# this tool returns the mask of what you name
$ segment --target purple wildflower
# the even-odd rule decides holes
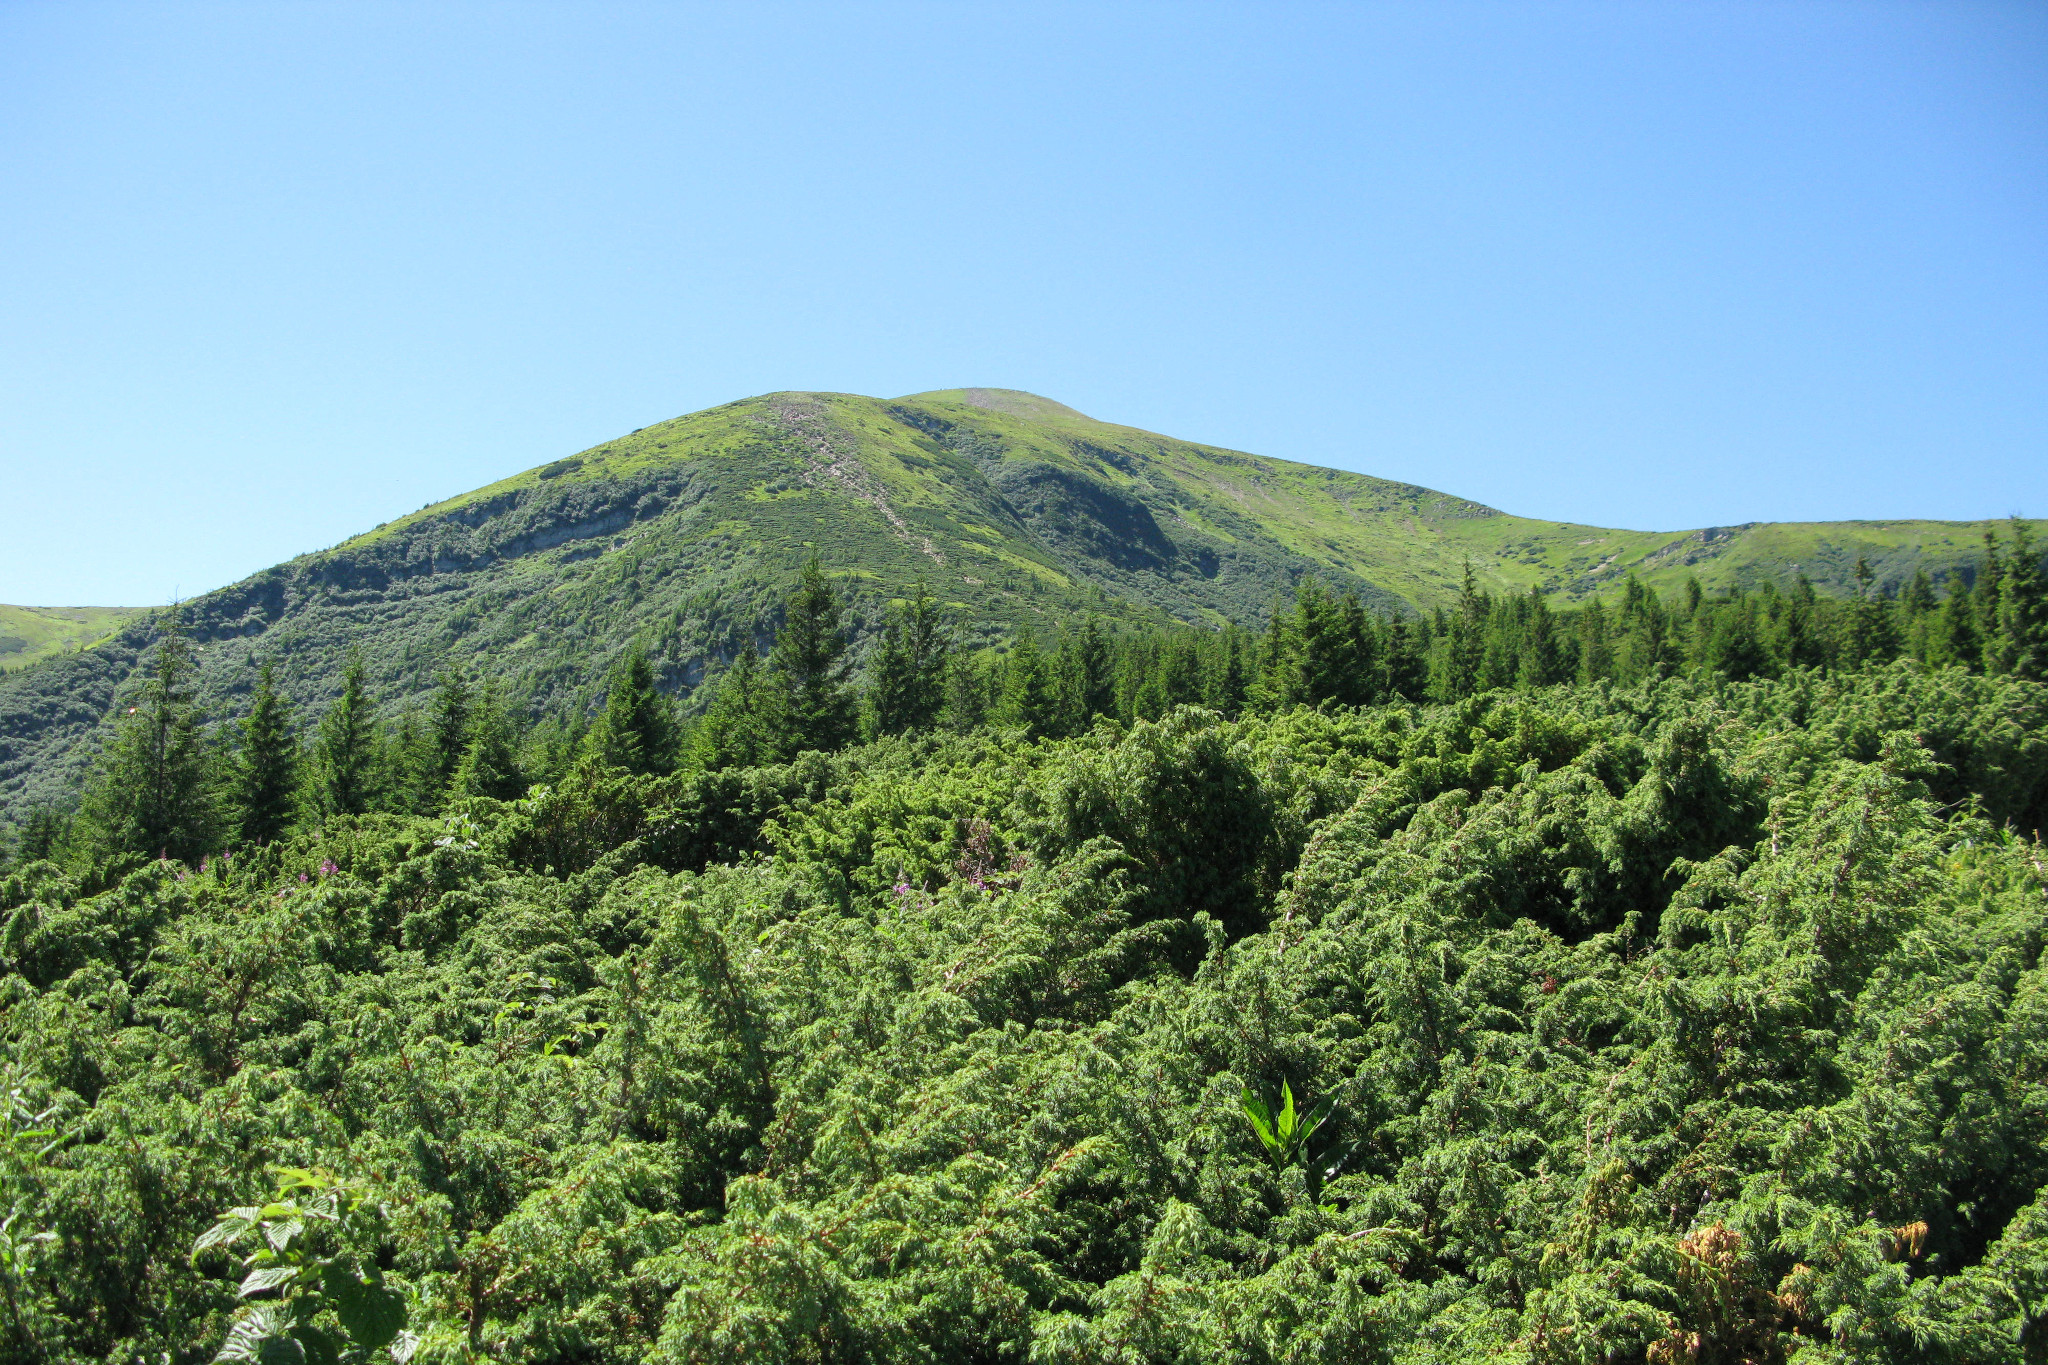
[[[319,869],[322,876],[329,876],[333,875],[339,871],[338,866],[330,859],[323,859]]]

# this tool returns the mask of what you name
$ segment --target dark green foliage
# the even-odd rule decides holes
[[[13,849],[13,862],[22,864],[59,857],[71,822],[60,812],[46,805],[31,810],[21,829]]]
[[[296,816],[300,784],[298,739],[293,728],[292,707],[276,690],[273,665],[267,663],[262,667],[251,709],[241,723],[241,739],[232,774],[231,807],[236,815],[241,842],[264,845],[283,836]]]
[[[158,644],[149,680],[119,723],[112,740],[84,794],[81,812],[89,844],[98,855],[118,861],[157,857],[195,860],[214,845],[217,834],[211,755],[202,744],[190,691],[192,668],[187,641],[173,625]]]
[[[2048,676],[2048,579],[2044,579],[2039,553],[2026,523],[2014,522],[2011,552],[1999,558],[1995,544],[1986,547],[1990,569],[1986,576],[1996,608],[1986,610],[1984,662],[1987,671],[2038,680]]]
[[[450,817],[340,816],[201,869],[154,863],[96,894],[48,863],[0,879],[0,1033],[21,1118],[1,1169],[14,1206],[10,1325],[24,1359],[203,1358],[233,1339],[286,1338],[311,1357],[403,1338],[414,1359],[1311,1360],[2026,1361],[2047,1234],[2048,1145],[2037,1076],[2048,1050],[2048,878],[2037,843],[2001,829],[2048,784],[2043,685],[1902,662],[1828,678],[1668,680],[1224,718],[1202,710],[1030,745],[1004,734],[896,737],[790,764],[641,776],[591,761],[517,802],[468,795]]]
[[[805,750],[830,750],[842,746],[854,735],[856,699],[847,681],[849,666],[837,598],[816,554],[804,562],[796,587],[785,603],[784,618],[768,661],[769,690],[774,698],[768,733],[771,750],[784,758]]]
[[[378,799],[379,743],[365,681],[365,666],[359,653],[352,655],[342,675],[342,691],[320,721],[310,771],[312,783],[311,802],[322,813],[338,815],[358,815],[371,809]]]
[[[754,644],[749,639],[718,684],[711,706],[694,732],[693,743],[697,765],[710,770],[751,766],[770,760],[777,750],[778,714],[776,693],[772,692]]]
[[[585,739],[587,750],[605,765],[640,775],[667,772],[674,766],[677,741],[671,700],[657,689],[654,671],[644,648],[636,643],[613,671],[607,686],[605,707]]]
[[[443,671],[430,708],[430,718],[425,736],[427,743],[420,765],[421,811],[431,810],[448,791],[471,743],[471,717],[475,700],[468,682],[451,668]]]
[[[1972,592],[1831,601],[1790,592],[1623,594],[1613,610],[1556,616],[1537,598],[1471,590],[1439,620],[1387,619],[1342,590],[1304,586],[1257,640],[1234,631],[1102,629],[952,655],[948,725],[811,748],[787,713],[800,660],[845,697],[830,591],[814,564],[786,615],[802,640],[764,667],[747,638],[672,771],[609,761],[656,676],[622,660],[590,743],[559,721],[526,733],[488,683],[469,694],[463,751],[438,814],[372,781],[363,813],[317,813],[276,839],[133,868],[19,857],[0,883],[0,1330],[20,1360],[204,1360],[227,1344],[253,1359],[469,1361],[1275,1361],[2026,1362],[2036,1358],[2048,1272],[2048,857],[2048,689],[2004,654],[1943,667],[1934,657],[1950,607],[2021,640],[2026,588],[1999,552],[1995,614]],[[396,770],[369,719],[378,698],[356,687],[371,772]],[[1431,704],[1403,689],[1475,687]]]
[[[1035,739],[1060,733],[1064,728],[1060,693],[1052,664],[1039,649],[1034,636],[1026,634],[1015,642],[1002,668],[1000,689],[994,718],[997,724],[1022,730],[1027,737]]]
[[[937,721],[944,703],[949,651],[936,603],[921,582],[914,596],[899,609],[892,611],[877,644],[868,688],[869,710],[872,734],[887,735],[931,728]]]
[[[499,703],[494,686],[487,684],[473,706],[466,728],[469,739],[448,785],[451,798],[483,797],[501,801],[513,800],[526,794],[527,782],[521,767],[516,739],[512,726]],[[653,732],[664,750],[670,746],[664,724]],[[637,752],[644,755],[648,749],[639,746]]]

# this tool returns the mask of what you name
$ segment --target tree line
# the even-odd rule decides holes
[[[857,681],[839,596],[816,555],[801,568],[765,658],[749,640],[711,683],[701,715],[685,718],[642,645],[633,644],[611,671],[596,715],[526,719],[507,706],[494,685],[444,671],[427,707],[380,721],[360,653],[349,657],[338,697],[309,729],[262,665],[247,715],[208,737],[192,697],[192,652],[173,619],[155,650],[146,682],[119,720],[73,811],[36,809],[15,836],[14,862],[50,857],[112,873],[145,857],[195,861],[236,844],[269,844],[304,822],[364,813],[433,814],[470,796],[511,800],[580,768],[649,775],[756,767],[894,734],[1008,729],[1034,740],[1078,737],[1104,718],[1128,726],[1194,704],[1230,717],[1308,707],[1453,702],[1485,692],[1708,675],[1739,681],[1861,669],[1898,659],[2036,681],[2048,675],[2048,582],[2030,525],[2014,520],[2005,539],[1988,532],[1976,571],[1950,574],[1940,596],[1923,569],[1891,596],[1876,591],[1874,572],[1859,558],[1850,597],[1822,598],[1807,579],[1709,595],[1693,580],[1670,602],[1631,576],[1616,600],[1557,611],[1540,592],[1494,595],[1478,587],[1469,565],[1457,600],[1417,618],[1377,612],[1310,577],[1273,606],[1265,629],[1173,627],[1113,630],[1092,618],[1044,636],[1024,632],[1003,651],[958,649],[942,609],[923,587],[887,613]]]

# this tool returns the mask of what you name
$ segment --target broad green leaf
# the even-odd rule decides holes
[[[1305,1146],[1315,1133],[1329,1117],[1334,1107],[1335,1096],[1327,1096],[1314,1107],[1301,1122],[1299,1141]]]
[[[272,1335],[264,1338],[259,1344],[256,1356],[258,1365],[310,1365],[304,1345],[297,1337],[290,1335]]]
[[[298,1275],[300,1269],[295,1266],[273,1266],[252,1270],[245,1278],[238,1290],[238,1297],[244,1297],[269,1290],[287,1283]]]
[[[195,1241],[191,1254],[195,1256],[210,1247],[231,1245],[249,1232],[256,1225],[252,1220],[239,1216],[241,1210],[218,1222]]]
[[[249,1362],[258,1360],[264,1342],[284,1332],[290,1325],[289,1316],[282,1304],[264,1303],[251,1306],[232,1323],[227,1338],[214,1360],[232,1362]]]
[[[391,1343],[406,1326],[407,1316],[404,1299],[401,1295],[380,1285],[364,1281],[340,1263],[330,1263],[322,1273],[322,1289],[334,1303],[338,1319],[353,1343],[362,1350],[373,1351]]]
[[[340,1365],[340,1348],[328,1332],[310,1324],[300,1324],[290,1329],[289,1336],[299,1344],[304,1354],[306,1365]]]
[[[1249,1087],[1244,1087],[1241,1096],[1241,1103],[1247,1117],[1265,1148],[1277,1157],[1281,1147],[1272,1130],[1270,1110],[1267,1105],[1253,1094]]]

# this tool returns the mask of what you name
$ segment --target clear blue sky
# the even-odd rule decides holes
[[[758,392],[805,387],[888,395],[967,384],[1027,388],[1103,417],[1219,444],[1418,482],[1529,515],[1659,530],[1744,521],[2048,513],[2048,4],[812,4],[11,4],[0,5],[0,602],[146,604],[203,591],[439,499],[666,417]]]

